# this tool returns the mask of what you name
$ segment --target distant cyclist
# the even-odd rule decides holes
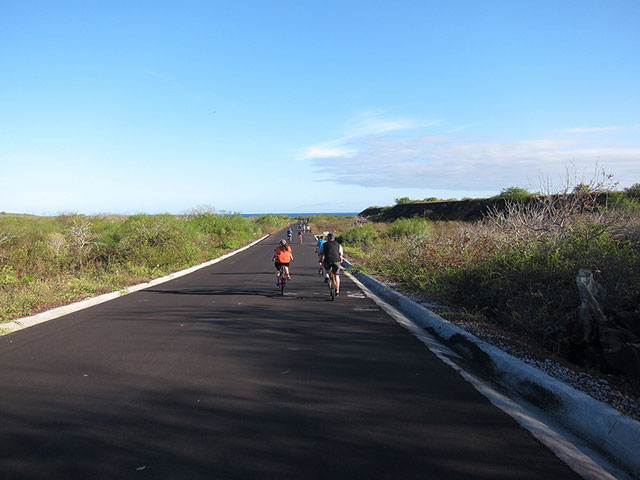
[[[276,273],[276,286],[279,286],[279,277],[277,272],[282,268],[284,269],[284,273],[287,277],[287,280],[291,278],[289,269],[289,265],[292,260],[293,262],[293,253],[291,247],[288,245],[286,240],[282,239],[274,250],[274,254],[272,259],[275,263]]]
[[[302,244],[303,242],[303,237],[304,231],[303,233],[303,228],[304,227],[300,226],[298,232],[299,243]]]
[[[319,235],[318,234],[317,239],[316,253],[320,254],[319,253],[322,246],[326,241],[323,235]],[[319,258],[318,264],[319,262],[319,274],[323,274],[322,263],[320,259]]]
[[[329,279],[329,272],[333,270],[336,280],[336,295],[338,295],[340,290],[340,276],[341,264],[344,258],[344,254],[342,245],[336,242],[334,233],[329,233],[327,236],[327,240],[319,249],[319,259],[325,271],[325,284]]]
[[[287,239],[289,243],[290,243],[292,239],[293,233],[290,227],[288,227],[287,232]]]

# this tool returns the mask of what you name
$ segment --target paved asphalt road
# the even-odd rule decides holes
[[[554,479],[577,478],[563,463],[440,361],[417,340],[385,314],[347,278],[337,302],[329,302],[325,285],[318,275],[313,244],[294,245],[293,278],[283,298],[276,289],[271,255],[279,237],[272,236],[254,247],[194,274],[0,338],[0,478],[19,478],[288,479]]]

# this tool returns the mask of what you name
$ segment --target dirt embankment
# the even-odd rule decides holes
[[[392,221],[399,218],[410,218],[414,217],[423,218],[434,221],[475,221],[484,217],[492,208],[503,209],[505,204],[505,198],[490,198],[488,199],[478,199],[442,201],[399,204],[392,207],[370,207],[361,212],[360,215],[374,221]]]

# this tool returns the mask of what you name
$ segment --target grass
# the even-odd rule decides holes
[[[229,250],[241,247],[265,232],[281,228],[291,218],[283,216],[265,216],[250,220],[239,215],[219,215],[204,210],[187,216],[161,215],[108,216],[86,217],[72,214],[53,217],[42,217],[5,214],[0,217],[0,323],[103,293],[121,290],[131,285],[142,283],[209,260]]]

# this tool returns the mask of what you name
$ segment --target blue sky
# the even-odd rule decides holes
[[[371,205],[392,205],[395,198],[457,198],[490,196],[511,185],[535,190],[541,178],[557,181],[571,164],[589,178],[597,163],[625,187],[640,181],[640,4],[637,0],[435,1],[109,1],[0,1],[0,211],[42,214],[78,213],[179,213],[201,206],[240,212],[357,212]]]

